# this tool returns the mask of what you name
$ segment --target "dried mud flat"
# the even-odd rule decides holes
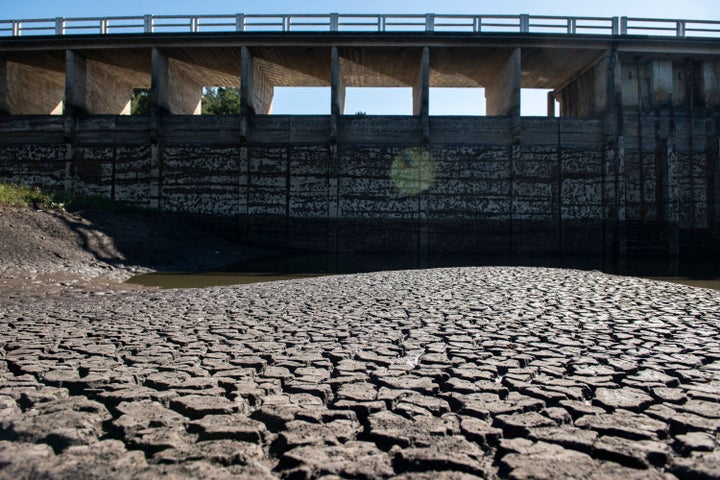
[[[71,291],[42,298],[12,297],[0,309],[0,478],[380,478],[459,479],[482,478],[720,478],[720,292],[598,273],[556,269],[486,267],[375,273],[197,290],[87,292]]]
[[[81,215],[0,209],[0,478],[254,478],[447,478],[720,478],[720,292],[576,270],[496,267],[387,272],[218,288],[164,291],[126,286],[119,282],[136,272],[165,265],[194,269],[254,253],[172,218],[102,212]]]

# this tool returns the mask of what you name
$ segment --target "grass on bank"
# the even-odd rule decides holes
[[[9,207],[13,208],[28,207],[41,210],[58,210],[74,212],[89,208],[125,212],[142,212],[150,209],[117,202],[110,199],[98,197],[75,196],[66,193],[42,189],[38,187],[34,187],[0,182],[0,207]]]

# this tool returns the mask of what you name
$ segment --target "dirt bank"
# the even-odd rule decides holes
[[[43,295],[70,290],[100,290],[130,287],[121,283],[135,274],[150,271],[198,271],[216,268],[262,253],[259,249],[250,248],[224,238],[218,231],[205,227],[184,217],[150,212],[122,212],[93,209],[71,214],[60,210],[45,211],[28,208],[0,208],[0,292],[10,295]]]

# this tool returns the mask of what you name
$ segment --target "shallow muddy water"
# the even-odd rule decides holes
[[[529,266],[571,268],[586,270],[599,270],[607,273],[642,277],[700,287],[720,290],[720,261],[695,258],[688,259],[646,258],[630,260],[609,260],[594,258],[541,257],[486,257],[463,255],[444,255],[420,257],[396,254],[337,255],[323,254],[293,254],[262,257],[247,260],[214,272],[163,272],[140,275],[131,278],[128,283],[165,288],[193,288],[254,283],[341,274],[346,274],[388,270],[468,266]]]

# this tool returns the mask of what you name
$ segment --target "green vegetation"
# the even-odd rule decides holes
[[[150,89],[133,89],[133,95],[131,99],[131,115],[148,115],[151,113],[150,94]]]
[[[234,87],[212,87],[203,89],[203,95],[201,104],[202,114],[240,114],[240,88]],[[150,90],[146,89],[134,89],[131,101],[131,115],[148,115],[151,113]]]
[[[64,202],[55,194],[43,191],[36,187],[29,187],[25,186],[0,183],[0,206],[7,207],[11,207],[32,206],[36,208],[43,208],[47,209],[60,208],[64,208]]]
[[[126,212],[138,212],[152,210],[147,208],[135,206],[100,197],[75,196],[66,193],[47,190],[36,187],[31,187],[0,182],[0,207],[30,207],[41,210],[58,210],[76,212],[86,209],[96,209]]]
[[[240,88],[234,87],[216,87],[205,89],[201,104],[202,110],[202,114],[240,114]]]

